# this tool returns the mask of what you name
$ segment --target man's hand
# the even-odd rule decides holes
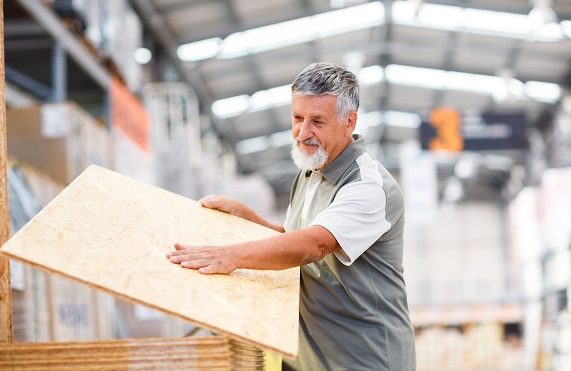
[[[210,195],[203,198],[199,201],[203,207],[217,210],[231,214],[245,219],[272,229],[282,233],[284,232],[284,228],[280,225],[269,222],[257,214],[250,208],[236,200],[222,196]]]
[[[167,257],[172,263],[179,264],[183,267],[197,270],[201,273],[206,274],[228,274],[233,272],[238,267],[236,263],[236,256],[237,250],[227,246],[216,247],[208,246],[193,246],[178,244],[174,244],[175,251],[168,253]]]
[[[239,217],[246,218],[250,211],[248,207],[238,201],[227,197],[214,195],[209,195],[199,200],[199,201],[203,207],[217,210],[231,214]]]

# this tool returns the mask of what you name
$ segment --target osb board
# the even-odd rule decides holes
[[[235,339],[290,356],[297,355],[299,288],[299,268],[281,271],[236,270],[232,275],[204,275],[171,263],[164,256],[172,250],[175,242],[197,245],[221,245],[274,236],[277,232],[228,214],[203,208],[195,201],[139,182],[97,166],[91,166],[75,180],[57,197],[3,246],[1,251],[5,254],[43,269],[62,274],[96,288],[184,319],[215,331],[226,333]]]

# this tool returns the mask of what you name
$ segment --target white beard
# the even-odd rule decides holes
[[[312,154],[307,154],[302,151],[299,147],[300,140],[296,139],[292,145],[291,156],[296,166],[301,170],[313,170],[320,169],[326,162],[328,158],[328,154],[317,140],[307,140],[306,143],[308,144],[319,145],[318,149]]]

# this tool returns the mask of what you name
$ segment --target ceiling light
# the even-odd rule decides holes
[[[263,52],[331,36],[381,25],[384,21],[384,6],[379,0],[365,4],[328,12],[262,27],[231,34],[222,42],[218,58],[225,59],[235,58],[251,54]]]
[[[220,37],[216,37],[191,43],[184,44],[178,47],[177,51],[177,55],[181,60],[186,61],[198,61],[208,59],[213,57],[218,54],[220,49],[220,45],[222,41]]]
[[[364,3],[367,0],[330,0],[330,4],[331,8],[343,8],[348,6],[352,6],[358,4]]]
[[[240,154],[246,154],[264,151],[269,148],[268,140],[266,136],[256,137],[247,139],[240,141],[236,144],[236,151]]]
[[[146,48],[140,47],[142,48],[137,48],[134,53],[134,58],[136,62],[143,65],[148,63],[150,62],[152,58],[152,54],[150,50]]]
[[[501,96],[506,88],[509,94],[515,99],[523,99],[527,97],[540,102],[549,103],[554,103],[558,101],[561,93],[561,89],[559,85],[551,83],[531,81],[524,84],[519,80],[513,78],[509,79],[506,86],[506,82],[503,78],[496,76],[483,75],[408,66],[398,65],[390,65],[385,68],[385,75],[388,82],[392,84],[419,87],[440,90],[447,89],[451,90],[471,92],[496,96]]]
[[[347,52],[349,53],[344,53],[342,57],[343,63],[348,70],[355,73],[360,70],[362,69],[364,61],[365,61],[365,55],[361,52]]]
[[[353,134],[367,135],[368,129],[373,126],[377,126],[377,125],[381,124],[382,116],[381,112],[377,111],[370,112],[364,113],[359,112],[355,128]]]
[[[524,83],[515,78],[484,75],[392,64],[384,69],[378,65],[364,67],[356,74],[362,85],[372,85],[380,82],[385,78],[390,84],[425,88],[429,89],[461,91],[489,95],[497,99],[522,99],[529,98],[540,102],[549,103],[557,102],[561,94],[561,88],[558,84],[534,81]],[[273,88],[256,92],[251,97],[243,95],[220,100],[213,103],[212,110],[220,118],[227,118],[247,112],[257,111],[289,104],[291,97],[291,85],[283,85]],[[419,116],[413,113],[399,112],[403,115],[393,117],[387,124],[396,126],[409,127],[417,127],[420,123]],[[390,111],[385,113],[385,121],[393,114],[397,111]]]
[[[393,3],[392,8],[393,21],[398,24],[414,27],[423,27],[451,31],[458,31],[524,39],[533,39],[539,41],[558,41],[562,39],[563,35],[559,27],[543,27],[537,30],[527,15],[459,7],[433,4],[424,4],[420,10],[411,2],[401,0]]]
[[[239,115],[247,110],[249,106],[249,95],[240,95],[216,101],[212,104],[212,110],[215,115],[220,118],[226,118]]]
[[[560,22],[560,26],[561,30],[567,38],[571,39],[571,21],[566,21],[568,20]]]
[[[383,121],[386,125],[395,127],[412,128],[414,129],[419,127],[422,121],[420,115],[414,113],[398,111],[385,111],[383,114]]]
[[[536,29],[544,25],[552,23],[557,23],[558,18],[555,12],[552,7],[550,0],[535,0],[533,8],[530,12],[529,17],[531,23]]]
[[[528,97],[541,102],[550,103],[556,103],[559,99],[561,95],[561,89],[559,85],[552,83],[533,81],[529,81],[525,83],[525,93]]]
[[[446,71],[441,70],[400,65],[390,65],[385,68],[385,75],[388,82],[394,84],[435,89],[443,89],[446,76]]]
[[[265,109],[289,104],[291,100],[291,85],[287,84],[289,85],[285,85],[273,88],[267,90],[259,91],[253,94],[250,99],[250,111],[256,111]]]
[[[364,67],[357,72],[357,76],[359,80],[362,85],[373,85],[381,82],[383,78],[383,68],[379,65],[374,65],[372,66]]]

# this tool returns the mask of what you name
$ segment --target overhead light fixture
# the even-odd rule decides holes
[[[331,8],[335,8],[335,9],[339,8],[343,8],[348,6],[352,6],[366,2],[368,0],[330,0],[330,4]]]
[[[509,102],[515,100],[519,97],[522,97],[524,94],[524,84],[520,81],[514,78],[514,71],[510,69],[501,69],[498,73],[499,80],[498,84],[496,88],[492,93],[493,98],[497,102]]]
[[[225,59],[236,58],[251,54],[272,50],[349,32],[381,25],[384,21],[384,6],[379,0],[368,3],[297,19],[235,33],[230,35],[222,42],[218,58]]]
[[[236,144],[236,151],[240,154],[247,154],[264,151],[270,147],[267,136],[256,137],[247,139],[240,141]]]
[[[291,84],[281,86],[257,92],[253,94],[250,98],[250,102],[249,106],[251,111],[257,111],[270,108],[289,104],[291,99]]]
[[[544,25],[552,23],[557,23],[558,19],[557,15],[553,9],[552,4],[550,0],[535,0],[534,5],[532,9],[529,14],[529,19],[534,27],[538,28]]]
[[[267,135],[245,139],[238,142],[236,146],[236,151],[240,154],[247,154],[259,152],[266,150],[270,148],[276,148],[286,146],[290,146],[293,142],[291,130],[285,130],[287,131],[282,131],[266,136]]]
[[[568,20],[560,22],[560,26],[561,30],[565,36],[566,37],[569,39],[571,39],[571,21],[566,21]]]
[[[379,65],[375,65],[362,68],[356,74],[359,80],[362,85],[372,85],[380,83],[382,80],[384,75],[383,68]]]
[[[360,52],[346,52],[348,53],[344,53],[342,57],[343,63],[348,70],[355,73],[361,69],[365,60],[365,56],[364,53]]]
[[[354,134],[366,135],[370,127],[373,127],[381,124],[382,120],[382,115],[380,111],[373,111],[364,113],[359,112],[357,120],[355,129],[354,130]]]
[[[525,83],[524,91],[526,95],[530,98],[541,102],[550,103],[556,103],[560,99],[561,95],[561,88],[558,84],[543,82],[533,81],[529,81]]]
[[[385,111],[383,114],[383,121],[386,125],[394,127],[398,127],[414,129],[418,128],[420,125],[422,120],[419,114],[415,113],[399,111]]]
[[[532,23],[527,15],[476,9],[434,4],[423,4],[419,11],[413,2],[400,0],[393,3],[392,8],[393,21],[398,24],[414,27],[421,27],[451,31],[458,31],[481,34],[486,34],[505,37],[524,39],[531,39],[539,41],[560,41],[564,37],[559,27],[543,27],[537,30]]]
[[[241,114],[247,110],[249,106],[249,95],[240,95],[215,101],[212,105],[212,111],[217,117],[222,118],[227,118],[235,116]]]
[[[208,59],[216,56],[219,52],[222,39],[217,37],[194,42],[185,44],[179,46],[177,50],[177,55],[181,60],[190,62],[194,61],[198,61]]]
[[[136,62],[142,65],[144,65],[150,62],[152,58],[152,54],[150,50],[146,48],[142,47],[141,48],[137,48],[134,53],[134,58]]]
[[[557,102],[561,95],[561,87],[557,84],[535,81],[529,81],[525,83],[513,77],[484,75],[392,64],[384,69],[378,65],[364,67],[356,73],[362,85],[374,85],[385,79],[390,84],[425,88],[427,89],[460,91],[488,95],[500,100],[508,96],[513,100],[533,99],[540,102],[553,104]],[[215,115],[220,118],[227,118],[247,112],[257,111],[289,104],[291,97],[291,85],[284,85],[254,93],[252,96],[244,95],[223,99],[213,103],[212,110]],[[410,127],[417,127],[420,123],[418,115],[404,112],[397,120],[394,116],[388,125]]]
[[[558,101],[561,93],[561,89],[559,85],[551,83],[533,81],[529,81],[524,84],[519,80],[511,78],[506,82],[502,77],[458,72],[399,65],[390,65],[385,68],[385,75],[388,82],[392,84],[427,88],[431,89],[440,90],[446,89],[450,90],[463,91],[494,96],[500,96],[506,88],[513,99],[525,99],[526,97],[537,101],[547,103],[554,103]]]
[[[443,89],[447,71],[428,68],[424,68],[400,65],[396,65],[388,65],[385,69],[385,74],[387,81],[393,84],[409,86],[420,87],[435,89]]]

